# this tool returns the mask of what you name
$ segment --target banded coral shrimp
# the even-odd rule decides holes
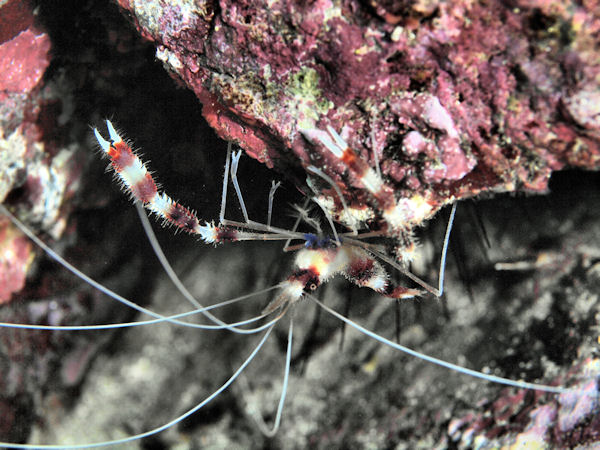
[[[311,382],[312,386],[305,386],[305,389],[311,390],[315,390],[315,384],[320,385],[323,391],[323,386],[331,387],[333,383],[339,383],[339,378],[337,377],[338,371],[333,374],[325,369],[329,363],[331,365],[331,355],[337,351],[337,344],[330,344],[325,347],[327,347],[317,358],[321,360],[317,363],[320,365],[320,369],[317,369],[317,374],[314,374],[316,368],[312,367],[307,372],[307,374],[312,374],[313,378],[308,380]],[[382,363],[377,363],[377,360],[381,359],[382,355],[370,348],[365,349],[363,348],[359,353],[358,361],[362,361],[359,364],[362,369],[354,372],[359,372],[358,376],[370,373],[376,372],[376,379],[371,378],[366,386],[373,387],[373,384],[381,383],[381,377],[389,376],[389,373],[385,375],[383,374],[388,371],[384,368],[382,368]],[[373,429],[376,433],[373,435],[358,435],[356,442],[379,442],[378,439],[381,439],[381,433],[376,430],[384,428],[378,423]],[[385,317],[382,314],[382,306],[380,301],[380,305],[371,312],[370,317],[366,322],[378,322],[385,321]],[[263,396],[266,389],[267,395],[265,397],[273,396],[273,389],[266,388],[264,386],[257,387],[256,384],[260,385],[262,383],[258,383],[253,379],[255,385],[253,388],[252,392],[254,392],[253,396],[257,396],[260,391]],[[132,380],[138,389],[140,380],[136,378],[133,374],[140,369],[139,364],[143,365],[144,363],[138,363],[138,367],[133,367],[131,372],[127,375],[125,375],[125,380]],[[302,404],[300,399],[300,404],[295,404],[296,409],[294,417],[298,417],[304,413],[309,409],[306,404]],[[353,349],[356,344],[357,337],[353,336],[346,345]],[[354,393],[358,392],[351,386],[351,383],[343,383],[347,391]],[[320,406],[320,413],[327,415],[327,406]],[[201,378],[206,375],[210,378],[211,374],[203,374],[196,372],[196,378]],[[147,343],[150,339],[150,338],[154,332],[150,331],[144,339]],[[302,399],[304,397],[298,392],[302,391],[297,391],[293,397],[296,398]],[[219,346],[221,347],[217,353],[223,353],[223,342],[219,340]],[[163,307],[165,302],[170,296],[170,294],[162,296]],[[313,431],[307,434],[314,436],[318,431],[318,428],[313,428]],[[341,397],[337,397],[338,400],[343,401],[345,405],[348,405],[349,400],[345,400]],[[326,446],[327,439],[333,440],[336,436],[328,436],[324,440]],[[372,420],[365,422],[367,427],[373,426]],[[428,382],[420,379],[421,389],[425,388],[422,383],[427,383]],[[397,410],[393,414],[397,415],[406,413],[406,411],[402,412]],[[266,364],[267,368],[273,364],[272,363],[269,359]],[[360,420],[360,417],[353,419],[349,424],[356,423],[356,419]],[[178,341],[177,339],[170,339],[172,346],[173,343]],[[309,407],[313,409],[318,409],[319,407],[316,408],[314,403]],[[347,428],[350,425],[346,422],[345,424],[340,425]],[[157,374],[153,374],[154,382],[156,382]],[[278,390],[277,382],[275,384],[274,392]],[[286,446],[286,440],[281,441],[283,446]],[[259,403],[263,404],[270,403],[264,400]],[[197,384],[203,384],[200,380],[196,380]],[[387,359],[389,354],[383,356],[383,359]],[[300,421],[293,420],[297,425]],[[410,373],[404,376],[410,378]],[[344,388],[339,392],[344,394]],[[392,424],[388,422],[385,426],[389,426]],[[189,352],[188,354],[188,358],[192,358]],[[272,379],[272,374],[269,374],[269,378]],[[179,339],[178,345],[179,344],[183,344]],[[325,392],[321,392],[321,396],[325,394]],[[121,421],[118,418],[112,420]],[[311,359],[311,366],[313,363],[313,359]],[[312,427],[316,426],[314,421]],[[363,412],[367,409],[363,407]],[[334,376],[335,380],[330,379]],[[207,344],[209,345],[213,345],[215,341],[213,341],[213,344]],[[145,415],[143,411],[140,414]],[[390,350],[382,352],[386,353]],[[344,369],[348,370],[348,366]],[[103,385],[101,381],[99,385]],[[212,442],[217,445],[215,441]],[[328,303],[330,300],[328,297]],[[275,350],[274,353],[278,353]],[[265,408],[269,408],[267,405]],[[306,427],[306,422],[304,422],[304,423]],[[187,394],[190,395],[196,395],[192,394]],[[366,391],[370,393],[371,391]],[[364,429],[369,429],[365,427]]]

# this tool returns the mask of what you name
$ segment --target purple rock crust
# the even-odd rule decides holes
[[[193,90],[204,106],[203,115],[222,138],[235,141],[251,156],[294,177],[300,169],[315,164],[339,185],[348,204],[357,208],[372,207],[371,221],[385,227],[383,216],[359,180],[349,177],[343,164],[319,145],[311,145],[298,130],[330,126],[342,133],[351,147],[374,168],[377,160],[397,199],[424,197],[432,208],[426,219],[445,204],[485,192],[545,191],[551,172],[568,166],[593,169],[600,165],[600,69],[598,43],[600,28],[597,2],[490,1],[485,3],[457,1],[376,2],[344,1],[210,1],[146,2],[119,0],[142,36],[154,42],[158,57],[177,79]]]

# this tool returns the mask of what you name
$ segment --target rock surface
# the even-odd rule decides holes
[[[234,140],[252,156],[277,170],[278,174],[243,159],[239,174],[251,217],[264,221],[270,178],[284,178],[284,189],[277,192],[274,221],[288,227],[286,203],[302,203],[306,165],[315,163],[337,182],[350,203],[372,207],[371,228],[385,225],[376,204],[330,155],[300,136],[299,127],[335,127],[369,165],[377,154],[385,181],[399,200],[427,195],[435,210],[448,202],[484,192],[546,190],[551,171],[567,166],[598,167],[598,3],[526,2],[473,4],[466,2],[402,2],[396,10],[387,2],[271,2],[272,9],[259,9],[260,2],[119,2],[122,7],[94,0],[70,0],[57,8],[43,1],[35,11],[27,2],[7,1],[0,7],[0,54],[21,62],[0,76],[5,88],[0,106],[0,192],[4,202],[75,265],[136,301],[166,313],[188,308],[159,273],[130,204],[113,184],[94,151],[90,129],[109,117],[140,146],[166,190],[207,219],[218,217],[225,144],[215,139],[202,120],[200,111],[221,136]],[[492,246],[481,256],[476,221],[461,204],[455,233],[459,264],[450,259],[446,300],[428,298],[400,305],[400,342],[448,360],[510,378],[581,387],[576,395],[557,397],[504,389],[419,363],[347,329],[341,351],[339,322],[324,316],[312,327],[314,308],[307,300],[296,307],[294,365],[280,433],[270,441],[261,435],[247,411],[257,410],[271,420],[280,390],[287,327],[283,323],[247,373],[248,389],[237,384],[186,423],[136,445],[172,447],[318,447],[492,447],[530,442],[559,446],[597,443],[597,390],[598,179],[577,173],[552,186],[553,196],[478,203]],[[59,443],[99,440],[137,433],[167,422],[220,386],[249,353],[255,341],[225,333],[202,333],[164,326],[114,334],[0,330],[1,373],[0,430],[2,440]],[[60,325],[127,321],[133,314],[65,273],[37,251],[3,221],[0,225],[0,248],[10,271],[29,274],[26,288],[10,287],[10,301],[0,306],[3,321]],[[159,237],[178,270],[203,301],[217,301],[271,285],[286,277],[292,256],[264,243],[210,248],[166,230]],[[346,292],[343,279],[317,292],[319,297],[342,312],[350,295],[350,317],[392,338],[396,332],[394,305],[362,289]],[[443,222],[422,234],[422,255],[413,269],[428,280],[435,280]],[[224,314],[231,320],[257,313],[269,301],[266,295]],[[460,267],[467,286],[457,280]],[[239,212],[233,203],[227,214]]]

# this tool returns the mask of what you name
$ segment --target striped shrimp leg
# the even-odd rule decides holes
[[[145,164],[127,142],[119,135],[110,121],[106,120],[109,136],[107,141],[95,127],[94,134],[101,148],[111,161],[110,165],[114,171],[122,189],[147,209],[163,219],[164,224],[169,224],[191,234],[198,235],[205,243],[212,244],[251,240],[286,240],[291,237],[302,239],[302,234],[256,223],[227,221],[218,225],[207,221],[202,225],[195,212],[171,199],[165,192],[159,192],[158,184],[148,170]],[[243,231],[244,228],[252,231]],[[241,199],[239,192],[237,197]]]
[[[374,198],[386,222],[394,232],[402,232],[420,223],[431,215],[432,207],[425,198],[419,196],[409,199],[396,199],[393,188],[386,183],[378,172],[374,169],[363,159],[358,156],[354,150],[350,148],[346,141],[329,125],[326,132],[318,129],[303,129],[299,131],[312,143],[318,142],[346,165],[351,176],[361,184]]]
[[[109,159],[123,190],[131,195],[132,199],[138,201],[147,209],[163,219],[167,224],[171,224],[189,233],[198,235],[207,243],[214,243],[229,240],[234,240],[231,233],[235,231],[216,226],[211,223],[206,222],[203,226],[194,212],[171,199],[166,193],[158,191],[157,184],[144,163],[139,157],[117,132],[110,121],[106,120],[109,136],[108,141],[101,135],[97,128],[94,128],[94,134],[100,146]]]

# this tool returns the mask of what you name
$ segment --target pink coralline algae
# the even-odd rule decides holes
[[[33,257],[31,246],[29,241],[8,224],[7,220],[0,221],[0,304],[10,300],[12,293],[17,292],[24,287],[26,274]]]
[[[1,100],[4,100],[12,92],[29,92],[38,84],[49,62],[47,57],[50,46],[50,42],[48,36],[43,33],[36,34],[30,30],[25,30],[9,41],[0,46],[0,63],[4,69],[0,75],[0,84],[3,88]]]
[[[594,169],[600,165],[600,65],[597,45],[600,29],[598,2],[462,2],[405,2],[313,1],[211,1],[143,2],[135,0],[119,0],[120,6],[127,10],[140,34],[156,44],[156,54],[173,75],[194,91],[204,106],[203,114],[220,136],[237,142],[250,155],[301,182],[301,168],[314,164],[336,181],[350,205],[373,208],[373,222],[385,222],[373,199],[345,171],[345,167],[318,145],[311,145],[298,130],[331,126],[345,136],[350,146],[374,167],[377,156],[384,176],[393,188],[397,199],[426,198],[433,214],[442,205],[487,191],[545,191],[551,173],[567,166]]]
[[[44,123],[46,111],[53,109],[53,103],[57,102],[49,91],[44,89],[43,77],[50,63],[50,38],[35,22],[33,6],[27,2],[9,1],[0,6],[0,66],[2,70],[0,74],[0,202],[4,202],[9,194],[19,189],[19,193],[8,200],[26,221],[58,237],[66,225],[61,202],[76,185],[77,172],[71,151],[59,148],[58,144],[45,136],[47,126],[52,127],[52,133],[56,133],[56,116],[48,124]],[[11,292],[16,292],[23,284],[23,278],[31,261],[30,245],[14,248],[18,240],[14,236],[15,232],[5,223],[0,238],[0,245],[4,250],[2,257],[2,266],[15,276],[10,283],[3,283],[0,299],[7,302]]]
[[[29,131],[34,125],[30,123],[35,120],[40,111],[41,105],[38,99],[42,86],[41,79],[50,62],[50,38],[34,24],[33,11],[28,2],[9,1],[0,7],[0,24],[2,24],[0,35],[0,63],[3,69],[0,75],[0,124],[6,133],[24,122],[28,126],[25,134],[35,134],[35,130]]]

